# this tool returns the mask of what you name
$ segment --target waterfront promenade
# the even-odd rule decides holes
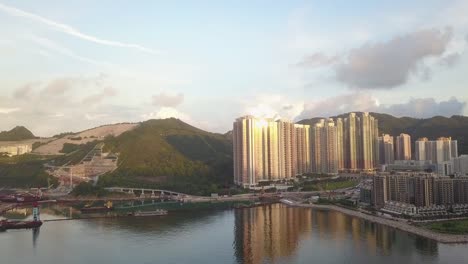
[[[363,219],[372,222],[388,226],[403,231],[420,236],[434,240],[443,243],[468,243],[468,235],[456,235],[439,233],[413,225],[409,224],[406,220],[400,219],[397,220],[368,214],[362,212],[349,209],[334,205],[301,204],[301,203],[285,199],[282,199],[281,202],[286,205],[290,206],[307,208],[311,208],[325,210],[332,210],[340,212],[345,214]]]

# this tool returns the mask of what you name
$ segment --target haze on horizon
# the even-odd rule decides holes
[[[460,115],[468,115],[468,80],[466,76],[468,69],[468,1],[395,1],[354,3],[333,1],[285,1],[281,3],[262,1],[227,3],[223,1],[93,1],[22,1],[0,0],[0,130],[8,130],[17,125],[24,125],[41,137],[65,131],[77,131],[105,124],[142,121],[152,118],[177,117],[193,125],[210,131],[223,132],[230,131],[234,118],[250,113],[260,117],[280,117],[295,120],[316,116],[329,116],[352,111],[376,111],[401,116],[423,117]]]

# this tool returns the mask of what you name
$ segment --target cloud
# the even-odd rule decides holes
[[[415,32],[394,38],[387,42],[382,43],[368,44],[350,51],[347,57],[347,60],[339,64],[336,69],[336,74],[337,80],[348,85],[349,87],[359,89],[390,89],[401,85],[407,82],[411,74],[417,74],[419,70],[418,66],[422,63],[425,58],[432,56],[438,56],[444,53],[448,44],[452,37],[452,33],[450,29],[443,31],[432,29],[428,29]]]
[[[56,97],[64,95],[64,94],[72,88],[76,81],[76,79],[74,78],[57,78],[59,79],[55,79],[50,82],[43,88],[41,92],[41,96],[46,97]]]
[[[441,58],[439,61],[439,64],[443,66],[452,67],[456,65],[459,62],[461,55],[460,53],[453,53]]]
[[[320,100],[311,101],[304,104],[304,110],[299,115],[296,119],[297,120],[314,117],[327,117],[332,116],[343,113],[357,111],[370,111],[379,107],[380,104],[378,100],[369,94],[364,93],[360,92],[345,94],[327,98]]]
[[[184,121],[185,122],[190,122],[191,118],[187,115],[174,108],[170,107],[161,107],[157,112],[153,112],[141,115],[142,118],[146,120],[151,119],[160,119],[173,118],[177,118]]]
[[[107,98],[117,95],[117,91],[111,87],[106,87],[108,88],[105,88],[100,92],[96,94],[91,95],[86,97],[82,100],[82,103],[86,105],[94,105],[101,102],[102,101]]]
[[[238,115],[252,115],[261,118],[284,119],[291,120],[303,111],[303,103],[291,99],[287,97],[283,96],[279,94],[260,94],[250,98],[246,98],[238,107],[243,110]]]
[[[171,95],[164,93],[159,93],[161,94],[153,95],[153,98],[152,96],[153,105],[163,107],[176,107],[181,104],[184,100],[184,94],[180,93],[176,95]]]
[[[318,52],[311,55],[304,57],[303,60],[296,64],[296,66],[309,68],[313,68],[327,66],[331,65],[339,61],[339,56],[328,56],[320,52]]]
[[[13,107],[15,108],[4,108],[0,107],[0,114],[8,114],[16,112],[21,110],[21,108]]]
[[[27,99],[31,95],[34,86],[38,85],[38,83],[34,82],[30,83],[28,83],[14,90],[13,94],[13,98],[16,99]]]
[[[387,113],[392,114],[398,116],[405,116],[426,118],[441,115],[439,116],[443,116],[462,115],[467,102],[463,102],[454,97],[453,97],[446,101],[435,102],[437,101],[433,98],[413,98],[408,101],[410,102],[399,104],[395,104],[387,106],[383,106],[381,111]]]
[[[468,33],[465,37],[465,41],[468,42]]]
[[[405,116],[421,118],[427,118],[435,116],[446,116],[459,115],[463,114],[466,103],[454,97],[450,98],[449,100],[437,102],[434,98],[411,98],[408,102],[396,104],[380,104],[379,100],[368,93],[358,92],[341,95],[307,103],[304,106],[304,111],[294,119],[299,120],[307,118],[318,117],[327,117],[349,112],[363,111],[385,113],[397,116]]]
[[[101,73],[95,76],[70,76],[62,77],[50,80],[49,82],[43,85],[42,89],[39,93],[41,97],[60,97],[71,91],[76,87],[80,87],[80,93],[83,93],[83,89],[86,87],[91,87],[94,89],[102,87],[107,76],[107,75]],[[109,87],[102,89],[100,95],[101,97],[107,95],[111,96],[115,95],[116,91]],[[93,101],[93,98],[89,98],[89,100]],[[100,98],[94,98],[95,100]]]
[[[128,48],[139,50],[148,53],[155,54],[160,53],[159,51],[142,46],[137,44],[108,40],[104,39],[91,35],[83,33],[69,25],[61,23],[42,17],[38,15],[21,10],[14,7],[8,6],[0,3],[0,10],[5,12],[13,16],[27,18],[34,21],[47,25],[56,30],[69,35],[88,41],[101,45],[117,47]]]

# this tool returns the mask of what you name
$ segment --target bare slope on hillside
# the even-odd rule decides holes
[[[134,129],[134,128],[140,124],[132,123],[126,123],[122,124],[118,124],[108,125],[102,126],[71,135],[68,135],[58,139],[52,141],[34,150],[34,153],[45,155],[58,155],[62,149],[65,143],[76,144],[85,144],[92,141],[97,140],[103,140],[107,136],[118,136],[127,131]]]

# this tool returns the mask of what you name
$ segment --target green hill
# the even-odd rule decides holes
[[[395,136],[399,135],[401,133],[406,133],[410,135],[413,143],[419,138],[424,137],[431,139],[435,139],[438,137],[449,137],[449,136],[458,141],[459,154],[468,154],[468,117],[462,116],[457,116],[447,117],[437,116],[430,118],[422,119],[407,117],[395,117],[391,115],[379,113],[370,113],[379,120],[379,133],[386,133]],[[320,118],[312,118],[299,121],[299,123],[306,124],[314,124]],[[349,114],[343,114],[336,117],[344,117]]]
[[[9,131],[4,131],[0,132],[0,141],[16,141],[30,139],[34,139],[36,138],[33,133],[26,128],[22,126],[16,126],[16,127],[12,129]]]
[[[168,119],[143,121],[140,126],[117,137],[109,137],[105,139],[105,150],[115,153],[119,153],[119,169],[100,178],[99,184],[105,186],[139,186],[163,188],[189,193],[200,194],[207,194],[211,192],[216,192],[219,187],[230,184],[232,180],[232,144],[225,135],[210,133],[191,126],[177,119],[172,118]]]

